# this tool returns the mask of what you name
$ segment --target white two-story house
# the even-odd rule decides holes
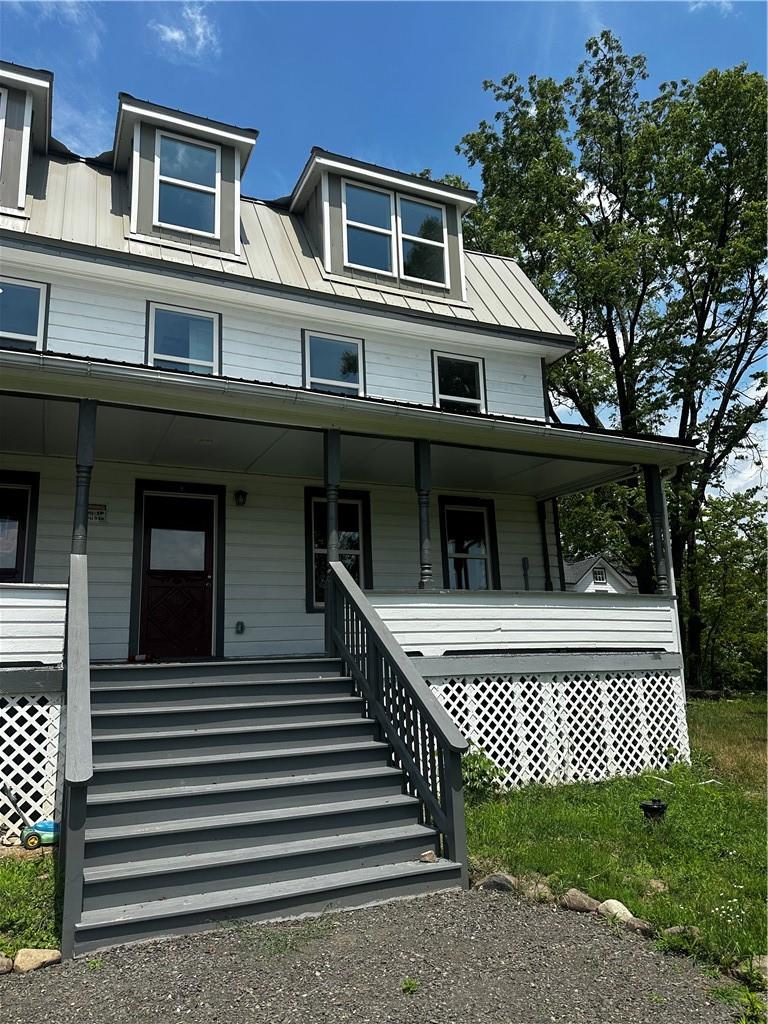
[[[547,368],[574,349],[573,333],[512,260],[464,249],[461,218],[477,202],[475,193],[314,147],[289,196],[266,201],[241,194],[241,175],[257,156],[257,132],[120,94],[112,151],[88,159],[71,153],[51,136],[52,74],[4,63],[0,65],[0,697],[3,770],[17,804],[34,817],[54,812],[57,766],[64,781],[65,953],[201,926],[219,918],[276,916],[459,884],[466,878],[459,758],[470,739],[503,768],[507,783],[603,778],[687,755],[680,649],[661,476],[696,454],[670,437],[636,438],[552,421],[547,395]],[[567,592],[559,539],[557,497],[639,474],[646,478],[658,588],[653,595]],[[12,832],[21,826],[13,808],[0,797],[0,815]],[[62,704],[66,713],[66,751],[56,758]],[[427,847],[441,854],[434,864],[417,860]]]

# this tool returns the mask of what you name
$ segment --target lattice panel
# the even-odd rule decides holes
[[[648,768],[662,769],[674,761],[690,759],[681,674],[668,671],[628,672],[445,677],[429,680],[434,692],[465,737],[482,750],[503,769],[506,788],[534,782],[551,784],[575,781],[597,781],[617,775],[632,775]]]
[[[14,802],[24,815],[33,821],[58,817],[61,788],[59,784],[59,755],[62,718],[60,694],[0,694],[0,780],[11,792]],[[0,789],[0,831],[6,842],[19,836],[24,823],[4,793]]]

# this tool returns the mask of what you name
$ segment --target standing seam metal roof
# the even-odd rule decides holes
[[[247,198],[241,198],[242,258],[228,257],[212,249],[210,254],[201,252],[199,246],[130,237],[128,189],[126,176],[98,164],[52,156],[32,159],[28,187],[32,197],[29,220],[0,215],[0,228],[54,241],[64,241],[124,255],[141,256],[174,265],[215,271],[223,274],[308,290],[329,297],[349,298],[385,305],[402,312],[413,310],[490,326],[497,326],[572,339],[571,330],[511,259],[465,250],[467,303],[428,292],[405,291],[357,279],[343,279],[325,274],[320,257],[300,218],[275,204]]]

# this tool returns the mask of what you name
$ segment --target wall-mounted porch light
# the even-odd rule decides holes
[[[247,492],[244,490],[236,490],[234,493],[234,501],[236,506],[241,507],[246,506],[247,496]]]

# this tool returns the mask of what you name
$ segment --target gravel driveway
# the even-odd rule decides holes
[[[0,977],[0,1019],[10,1024],[54,1018],[58,1024],[124,1024],[184,1020],[233,1024],[339,1024],[677,1024],[733,1022],[733,1011],[707,995],[710,982],[689,961],[656,952],[652,943],[593,918],[528,902],[510,894],[476,891],[443,894],[287,924],[234,926],[224,930],[126,948],[21,976]],[[414,994],[403,994],[402,983],[407,976],[419,984]]]

